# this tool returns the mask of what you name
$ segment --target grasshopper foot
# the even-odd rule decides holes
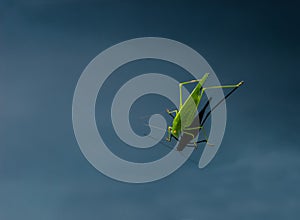
[[[211,146],[211,147],[215,146],[215,145],[208,142],[207,141],[207,145]]]
[[[242,82],[238,83],[237,87],[238,85],[238,87],[242,85],[244,82],[245,81],[240,81]]]

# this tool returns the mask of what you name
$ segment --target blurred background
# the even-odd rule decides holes
[[[72,0],[0,0],[0,220],[31,219],[47,220],[60,219],[177,219],[181,220],[206,219],[300,219],[300,180],[299,99],[299,37],[299,4],[295,1],[276,2],[268,1],[182,1],[88,0],[84,1]],[[83,157],[75,138],[72,126],[72,100],[75,87],[82,72],[91,60],[102,51],[115,44],[132,38],[149,36],[169,38],[183,43],[193,48],[205,58],[214,70],[222,84],[234,83],[244,79],[245,83],[227,102],[227,127],[221,148],[211,163],[203,169],[199,169],[195,163],[188,162],[167,178],[147,184],[127,184],[110,179],[99,172]],[[128,64],[114,72],[101,89],[96,106],[98,127],[108,145],[123,146],[111,150],[117,154],[133,161],[142,162],[160,158],[169,151],[161,144],[148,151],[137,151],[122,143],[117,137],[107,119],[113,96],[119,87],[127,80],[142,73],[155,72],[171,75],[176,73],[179,81],[190,80],[190,75],[178,66],[155,60],[147,60]],[[150,131],[144,125],[144,116],[173,107],[166,98],[149,95],[138,100],[132,107],[130,118],[134,130],[141,135]],[[192,155],[193,160],[199,160],[203,146],[199,146],[199,150]]]

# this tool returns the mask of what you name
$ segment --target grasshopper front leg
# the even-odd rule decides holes
[[[168,138],[167,136],[166,141],[170,142],[171,140],[171,131],[172,127],[170,125],[168,128]]]
[[[175,110],[170,111],[169,109],[166,109],[166,112],[173,118],[175,118],[176,114],[177,116],[178,110],[177,109]],[[171,114],[175,113],[175,116]]]

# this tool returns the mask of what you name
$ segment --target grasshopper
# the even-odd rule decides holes
[[[167,109],[167,113],[173,118],[172,126],[168,126],[168,137],[165,139],[170,142],[173,136],[179,143],[177,147],[177,151],[182,151],[185,147],[192,143],[195,148],[197,148],[197,143],[206,142],[209,144],[203,124],[206,120],[211,112],[223,101],[239,87],[245,82],[242,81],[237,84],[233,85],[225,85],[217,86],[203,87],[203,86],[209,75],[207,72],[201,79],[198,79],[180,83],[179,85],[180,99],[179,109],[173,110],[171,111]],[[209,89],[222,89],[224,88],[232,88],[232,91],[225,96],[218,104],[209,111],[205,118],[203,118],[205,111],[208,106],[211,99],[209,99],[201,111],[196,116],[196,113],[204,92]],[[182,86],[191,83],[198,83],[195,87],[184,103],[182,105]],[[201,130],[204,132],[205,140],[197,141],[191,143],[195,138]]]

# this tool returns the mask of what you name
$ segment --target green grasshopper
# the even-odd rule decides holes
[[[206,120],[211,112],[223,101],[239,87],[243,84],[243,81],[235,85],[212,86],[208,87],[203,87],[203,86],[209,75],[207,72],[200,80],[195,80],[179,83],[180,101],[179,110],[175,110],[171,111],[167,109],[167,113],[174,118],[173,119],[172,126],[168,126],[168,137],[165,139],[170,142],[173,136],[179,143],[177,147],[177,151],[182,151],[198,134],[201,129],[204,131],[205,140],[198,141],[193,143],[194,147],[196,148],[198,143],[204,142],[208,142],[205,131],[203,125]],[[214,107],[211,110],[203,120],[203,118],[205,111],[208,106],[210,99],[207,102],[204,107],[199,113],[195,118],[195,116],[200,102],[202,98],[204,92],[208,89],[221,89],[224,88],[232,88],[232,91],[229,93]],[[182,86],[191,83],[198,83],[183,105],[182,102]],[[172,114],[175,113],[175,116]]]

